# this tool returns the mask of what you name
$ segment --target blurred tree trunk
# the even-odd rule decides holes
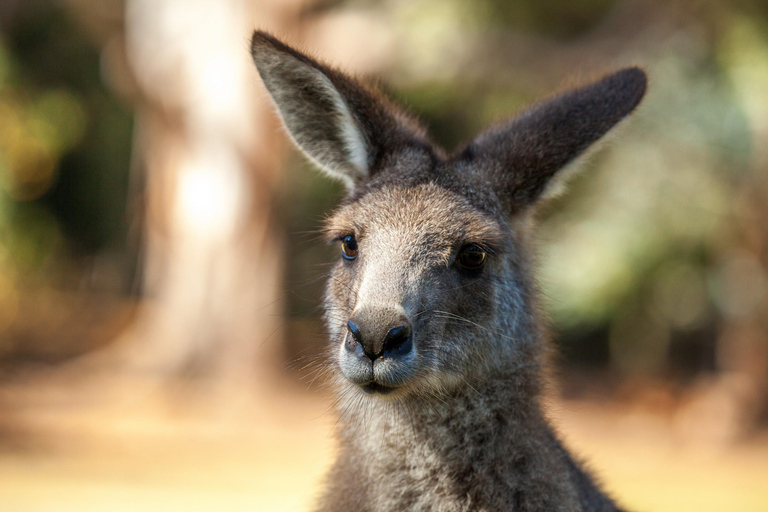
[[[213,374],[238,380],[265,372],[275,363],[276,338],[266,343],[279,318],[280,244],[271,226],[272,194],[279,166],[280,147],[270,140],[275,132],[274,119],[254,96],[253,70],[247,55],[247,31],[254,13],[250,3],[242,1],[224,1],[128,0],[126,7],[126,56],[145,99],[137,108],[137,165],[146,172],[143,271],[144,294],[153,301],[135,326],[134,339],[144,345],[139,352],[147,365],[156,366],[162,373]]]
[[[145,303],[135,323],[118,345],[122,363],[154,375],[204,376],[235,383],[262,381],[279,368],[282,280],[280,236],[273,223],[274,195],[283,158],[282,137],[250,58],[248,41],[253,27],[294,28],[300,2],[228,0],[131,0],[103,3],[92,0],[70,0],[68,5],[104,48],[105,77],[112,87],[130,102],[136,113],[132,176],[141,249],[139,280]]]

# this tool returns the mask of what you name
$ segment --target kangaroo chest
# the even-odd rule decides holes
[[[447,418],[413,416],[407,422],[393,414],[369,421],[356,436],[355,448],[372,512],[432,511],[451,512],[490,512],[536,510],[580,510],[569,476],[558,456],[540,437],[515,424],[515,419],[489,409]]]

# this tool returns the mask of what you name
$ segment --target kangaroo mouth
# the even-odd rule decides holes
[[[386,395],[392,393],[397,388],[393,387],[387,386],[374,382],[369,383],[364,385],[361,385],[361,389],[365,392],[369,394],[377,394]]]

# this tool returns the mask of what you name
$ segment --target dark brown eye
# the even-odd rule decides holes
[[[357,257],[358,249],[357,243],[353,235],[347,235],[341,239],[342,245],[342,254],[344,258],[348,260],[352,260]]]
[[[461,248],[457,258],[457,263],[462,267],[469,270],[478,270],[482,268],[486,260],[487,252],[481,247],[475,244],[469,244]]]

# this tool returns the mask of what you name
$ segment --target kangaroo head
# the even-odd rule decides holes
[[[254,33],[251,52],[259,72],[294,142],[321,170],[345,182],[350,193],[326,224],[328,239],[339,243],[339,260],[331,272],[326,295],[326,319],[330,333],[330,355],[342,384],[375,395],[401,396],[420,393],[430,395],[452,389],[529,357],[530,346],[537,344],[531,281],[525,255],[528,212],[546,193],[554,175],[581,154],[635,108],[645,93],[646,76],[639,68],[628,68],[539,104],[523,114],[478,136],[464,148],[449,156],[429,142],[423,131],[375,90],[292,49],[264,32]]]

